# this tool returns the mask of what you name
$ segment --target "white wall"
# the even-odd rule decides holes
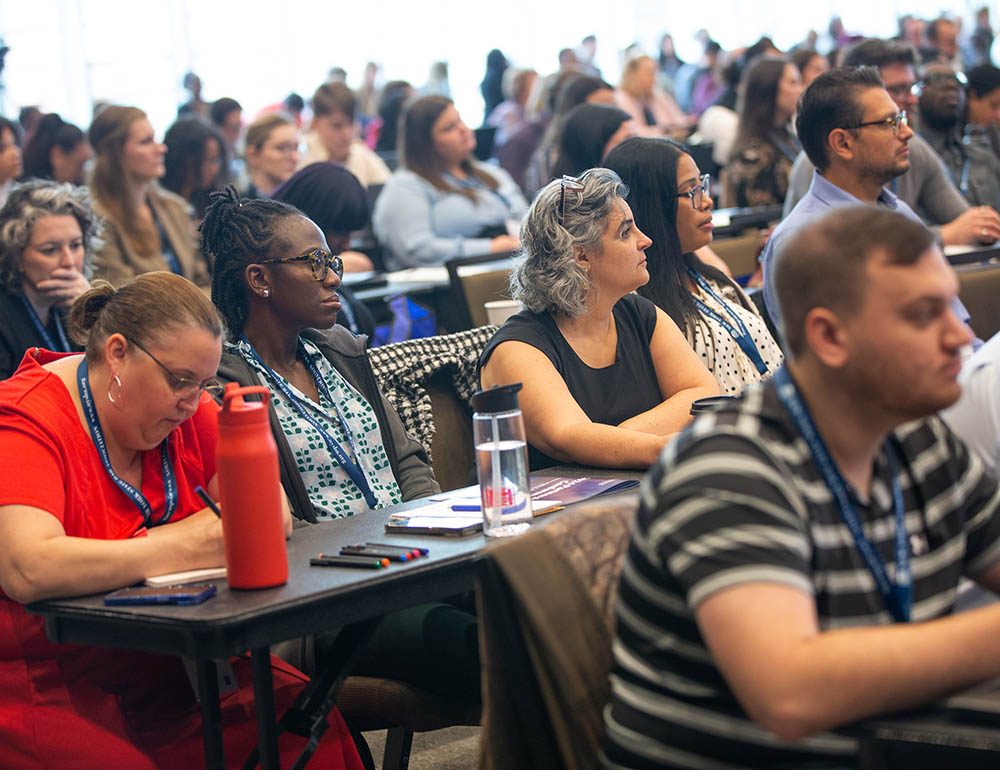
[[[189,68],[202,75],[207,100],[232,95],[251,113],[295,90],[307,98],[333,65],[346,67],[351,85],[357,85],[366,60],[381,62],[384,79],[402,78],[421,85],[433,60],[448,59],[453,95],[469,123],[477,125],[483,115],[478,85],[483,75],[486,52],[499,46],[516,65],[533,67],[544,73],[555,69],[557,49],[575,45],[590,32],[598,36],[598,61],[606,78],[615,81],[619,71],[619,51],[634,41],[653,52],[663,31],[671,31],[682,55],[697,60],[694,32],[704,26],[726,48],[749,44],[762,34],[770,34],[782,48],[796,43],[811,26],[822,33],[832,13],[839,13],[849,30],[878,35],[893,34],[898,13],[911,12],[930,18],[943,11],[970,17],[979,0],[825,0],[754,3],[743,0],[716,0],[704,3],[655,0],[630,0],[617,4],[593,0],[504,0],[482,21],[484,6],[461,0],[414,3],[410,0],[350,0],[324,4],[302,0],[141,0],[0,0],[0,30],[11,51],[7,56],[0,112],[13,116],[22,105],[35,104],[86,127],[94,100],[108,100],[143,107],[161,132],[171,122],[184,95],[179,82]],[[989,0],[995,23],[1000,22],[1000,0]]]

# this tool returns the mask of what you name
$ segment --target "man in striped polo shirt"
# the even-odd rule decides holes
[[[786,368],[727,408],[701,417],[667,448],[642,485],[642,503],[622,574],[607,726],[606,766],[620,768],[847,767],[856,762],[857,743],[834,729],[872,715],[911,707],[1000,674],[1000,605],[950,616],[963,575],[994,591],[1000,590],[1000,493],[997,482],[934,413],[958,399],[960,352],[972,335],[951,309],[958,282],[925,228],[901,215],[865,206],[832,210],[796,233],[775,256],[775,282],[790,353]]]

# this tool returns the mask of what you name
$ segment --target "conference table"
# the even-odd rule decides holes
[[[206,768],[224,768],[217,661],[251,651],[261,768],[279,768],[270,646],[280,642],[343,627],[344,647],[323,673],[335,689],[352,660],[352,653],[365,642],[381,615],[474,590],[487,539],[481,533],[460,537],[385,534],[384,527],[391,513],[414,508],[426,501],[414,501],[363,515],[296,528],[287,543],[289,578],[285,586],[249,591],[230,590],[224,580],[216,580],[218,596],[196,606],[105,606],[101,595],[37,602],[26,609],[45,618],[46,634],[54,642],[92,645],[182,656],[193,659],[202,718]],[[311,567],[308,560],[321,552],[336,554],[343,545],[368,542],[392,543],[428,548],[428,556],[379,570]],[[542,471],[539,475],[641,478],[640,473],[563,466]]]

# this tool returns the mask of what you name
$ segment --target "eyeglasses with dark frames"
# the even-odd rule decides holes
[[[705,196],[711,196],[711,179],[710,174],[703,174],[698,179],[698,184],[683,192],[676,193],[670,196],[674,198],[687,197],[691,200],[692,208],[701,210]]]
[[[210,378],[202,382],[198,382],[187,378],[177,376],[142,345],[133,339],[126,337],[129,342],[137,347],[154,361],[163,371],[167,378],[167,382],[175,396],[182,400],[186,400],[195,395],[204,391],[216,398],[221,397],[224,392],[224,387],[216,378]]]
[[[560,196],[558,210],[559,224],[565,227],[565,212],[566,190],[569,189],[581,193],[584,189],[584,185],[578,178],[564,174],[560,180]]]
[[[316,248],[298,256],[263,260],[257,264],[285,264],[303,262],[308,262],[315,280],[321,283],[326,277],[331,269],[338,277],[342,278],[344,271],[343,261],[339,255],[335,256],[324,250]]]
[[[868,121],[849,126],[842,127],[846,129],[854,130],[869,126],[884,127],[890,128],[895,135],[898,135],[900,126],[908,126],[908,119],[907,112],[904,110],[892,116],[880,120]]]

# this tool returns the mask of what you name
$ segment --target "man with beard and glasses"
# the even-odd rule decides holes
[[[645,478],[619,585],[610,705],[605,711],[607,768],[843,768],[859,764],[857,733],[839,729],[868,717],[917,707],[953,691],[1000,676],[1000,604],[953,614],[961,577],[1000,593],[1000,491],[997,480],[934,413],[958,400],[961,353],[972,335],[952,309],[959,283],[927,228],[900,214],[864,205],[836,209],[805,225],[781,246],[772,267],[789,347],[785,368],[718,410],[699,417],[664,452]]]
[[[940,245],[974,245],[992,243],[1000,237],[1000,215],[988,207],[970,207],[950,180],[941,160],[927,143],[918,136],[909,142],[910,169],[889,183],[890,191],[907,203],[933,229]],[[887,91],[900,111],[914,111],[917,103],[913,90],[917,55],[912,46],[898,41],[867,39],[854,44],[846,51],[842,64],[849,67],[869,66],[877,68]],[[808,189],[814,168],[803,152],[793,165],[783,211],[787,215]]]
[[[964,122],[966,100],[962,79],[946,65],[936,64],[928,66],[919,89],[918,107],[920,119],[918,132],[943,160],[956,186],[971,205],[1000,208],[1000,160],[986,142],[976,141],[972,136],[966,137]]]
[[[797,136],[815,169],[808,192],[774,230],[761,256],[764,275],[764,295],[767,308],[776,326],[781,329],[781,309],[776,301],[769,265],[776,250],[794,233],[832,207],[865,204],[896,211],[916,222],[921,220],[907,204],[886,188],[887,184],[910,169],[909,142],[914,136],[905,111],[899,111],[875,67],[841,67],[819,76],[804,93],[800,101],[796,121]],[[969,314],[955,295],[955,313],[968,324]]]

